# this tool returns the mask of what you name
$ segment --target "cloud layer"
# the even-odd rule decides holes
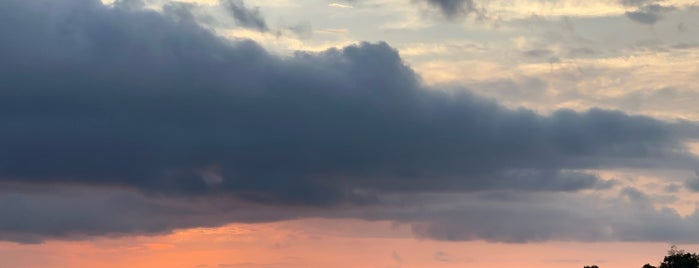
[[[216,215],[210,222],[194,210],[183,212],[170,203],[154,209],[193,220],[182,224],[158,225],[172,218],[154,216],[137,223],[127,220],[128,208],[111,209],[124,221],[92,222],[91,229],[69,219],[83,219],[100,211],[94,207],[60,216],[68,219],[56,225],[22,225],[22,221],[41,222],[32,217],[52,215],[41,208],[31,194],[14,197],[33,205],[29,216],[0,221],[0,238],[23,241],[17,234],[60,237],[70,234],[149,233],[200,225],[214,225],[235,220],[268,220],[308,215],[295,210],[275,215],[278,207],[313,210],[312,215],[343,217],[330,210],[338,206],[373,209],[385,205],[385,196],[424,193],[474,193],[484,191],[569,192],[610,187],[611,183],[585,171],[600,168],[649,166],[691,168],[697,163],[682,144],[697,134],[687,130],[686,124],[598,109],[581,112],[563,110],[544,116],[525,109],[513,110],[462,91],[451,91],[425,87],[410,67],[404,64],[397,51],[384,43],[365,43],[317,53],[297,52],[293,57],[274,56],[252,41],[222,39],[189,20],[178,20],[154,11],[135,10],[118,5],[109,8],[94,0],[48,1],[7,0],[0,3],[0,14],[6,22],[0,25],[0,35],[8,37],[0,45],[0,80],[5,87],[0,91],[0,117],[4,124],[0,137],[0,182],[16,185],[83,185],[102,188],[122,187],[140,192],[127,199],[153,201],[148,198],[217,200],[222,197],[233,206],[264,206],[275,212],[266,217],[234,212],[227,206],[220,211],[202,210],[202,215]],[[422,234],[443,239],[467,239],[488,237],[484,232],[445,238],[441,233],[418,228]],[[373,217],[400,221],[404,216],[380,215]],[[257,29],[263,30],[255,18],[245,18]],[[360,211],[352,217],[373,218]],[[436,222],[449,219],[434,214]]]

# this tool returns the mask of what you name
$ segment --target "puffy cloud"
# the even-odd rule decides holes
[[[328,209],[339,204],[373,208],[384,205],[384,195],[429,192],[469,192],[503,190],[534,192],[607,188],[611,184],[583,170],[608,167],[669,166],[687,168],[697,163],[684,149],[683,141],[695,134],[683,124],[599,109],[582,112],[562,110],[545,117],[525,109],[513,110],[464,92],[440,91],[423,86],[414,71],[403,63],[398,53],[385,43],[356,45],[317,53],[299,52],[287,58],[271,55],[254,42],[223,40],[191,21],[150,11],[104,6],[97,0],[47,1],[1,1],[0,14],[5,22],[0,27],[4,42],[0,43],[0,80],[5,86],[0,92],[0,117],[4,124],[0,137],[0,182],[16,184],[62,184],[133,188],[147,195],[127,191],[125,199],[146,203],[120,207],[119,197],[89,204],[78,204],[84,199],[102,200],[98,190],[75,200],[71,194],[45,204],[32,195],[15,196],[11,191],[1,197],[26,206],[3,206],[4,213],[24,216],[0,221],[1,239],[23,240],[19,236],[57,237],[117,233],[152,233],[193,226],[214,225],[237,220],[270,220],[307,215],[287,208],[312,208],[315,215],[333,216]],[[179,201],[189,198],[230,201],[225,206],[180,208]],[[271,211],[265,216],[243,212],[262,204]],[[94,217],[107,210],[119,220],[103,221]],[[541,216],[568,216],[561,211],[544,212]],[[75,206],[76,213],[56,214]],[[427,227],[430,237],[444,238]],[[378,215],[400,221],[400,216]],[[159,197],[164,203],[148,205]],[[182,222],[170,223],[175,214]],[[243,210],[233,210],[229,206],[244,206]],[[488,238],[487,233],[478,232],[479,237]]]

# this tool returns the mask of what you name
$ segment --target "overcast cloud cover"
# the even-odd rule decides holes
[[[225,39],[166,8],[160,13],[119,1],[109,7],[96,0],[7,0],[0,2],[0,59],[0,119],[0,183],[7,186],[0,194],[0,219],[0,239],[35,243],[47,238],[75,239],[98,235],[156,234],[186,227],[214,226],[237,221],[255,222],[303,217],[343,217],[394,221],[413,225],[416,235],[437,239],[519,242],[554,240],[609,240],[654,241],[699,239],[692,230],[699,228],[698,213],[684,218],[672,210],[656,210],[649,202],[651,197],[630,187],[615,196],[591,202],[583,192],[612,188],[618,181],[602,178],[589,170],[612,168],[651,168],[693,170],[699,165],[684,143],[699,136],[696,125],[685,121],[667,121],[610,110],[592,109],[581,112],[563,109],[544,116],[527,109],[510,109],[462,90],[426,86],[392,46],[385,43],[363,43],[316,53],[297,52],[290,56],[277,56],[253,41]],[[241,26],[263,31],[269,29],[258,10],[246,7],[242,1],[223,1]],[[453,5],[473,10],[473,2],[428,1],[445,9]]]

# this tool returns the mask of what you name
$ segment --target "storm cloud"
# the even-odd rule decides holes
[[[512,110],[464,91],[441,90],[424,86],[414,71],[402,61],[397,51],[385,43],[365,43],[316,53],[298,52],[288,58],[271,54],[253,41],[224,39],[188,20],[177,19],[155,11],[108,7],[96,0],[32,1],[9,0],[0,2],[0,35],[4,37],[0,45],[0,123],[0,183],[38,185],[65,184],[104,188],[117,187],[134,190],[132,199],[219,198],[250,206],[309,208],[316,210],[341,205],[364,207],[381,206],[384,194],[476,192],[500,190],[530,192],[569,192],[610,187],[611,183],[585,171],[598,168],[666,166],[689,168],[697,163],[684,147],[685,139],[697,137],[685,123],[660,121],[652,118],[599,109],[580,112],[561,110],[545,116],[523,109]],[[110,225],[121,222],[95,222],[90,226],[72,223],[69,218],[86,219],[79,213],[62,215],[68,222],[51,228],[24,226],[17,219],[41,223],[30,216],[51,214],[38,208],[26,217],[0,221],[0,233],[12,234],[64,236],[72,232],[85,234],[158,232],[200,225],[212,225],[241,220],[270,220],[303,216],[288,212],[258,218],[226,209],[210,211],[210,207],[200,213],[222,215],[213,221],[199,220],[173,225],[160,225],[172,217],[152,217],[153,225],[125,221],[124,227]],[[165,211],[188,219],[197,209],[182,212],[167,205],[152,207],[154,211]],[[128,215],[130,209],[105,207]],[[81,213],[98,213],[99,209],[91,208]],[[80,232],[81,227],[98,229]]]

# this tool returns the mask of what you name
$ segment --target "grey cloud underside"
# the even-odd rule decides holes
[[[20,185],[3,183],[0,192],[0,213],[9,216],[0,218],[0,240],[22,243],[40,243],[48,239],[84,240],[96,236],[108,235],[114,237],[133,235],[156,235],[169,233],[176,229],[199,227],[213,227],[232,222],[252,222],[273,221],[297,217],[303,213],[290,210],[284,210],[262,207],[226,198],[197,198],[177,199],[142,195],[136,192],[123,189],[57,185]]]
[[[479,12],[476,7],[475,3],[471,0],[418,0],[426,3],[436,8],[443,14],[448,18],[455,18],[461,16]]]
[[[660,7],[656,5],[651,5],[653,6],[643,7],[635,11],[628,11],[624,14],[633,21],[644,24],[650,24],[650,25],[654,24],[661,18],[660,11]]]
[[[697,211],[687,216],[682,216],[672,209],[655,209],[649,196],[632,188],[624,188],[617,197],[608,199],[604,198],[592,200],[583,196],[572,197],[556,194],[535,196],[514,194],[511,198],[507,193],[498,193],[497,196],[505,196],[504,199],[479,198],[464,202],[452,202],[453,205],[427,211],[404,212],[399,217],[411,217],[413,231],[416,235],[428,238],[453,241],[474,240],[480,239],[491,241],[519,243],[555,240],[580,241],[652,241],[694,243],[699,240],[699,236],[694,230],[699,227],[699,215]]]
[[[661,1],[626,1],[630,3],[624,3],[624,5],[629,6],[635,6],[637,9],[625,12],[625,15],[631,20],[638,23],[652,25],[662,19],[664,13],[674,10],[676,8],[673,6],[662,6],[657,3]]]
[[[469,192],[499,190],[530,191],[569,191],[609,187],[611,183],[581,171],[585,169],[663,165],[669,158],[690,166],[696,162],[681,145],[689,135],[682,125],[618,112],[595,109],[586,112],[560,111],[546,117],[527,110],[511,110],[467,93],[435,90],[422,86],[418,77],[386,43],[363,44],[317,53],[299,52],[289,58],[271,55],[254,42],[223,40],[192,22],[153,12],[103,6],[99,1],[85,0],[59,1],[28,1],[8,0],[0,2],[1,34],[0,97],[0,182],[16,184],[65,184],[104,187],[119,186],[143,192],[127,199],[163,197],[173,201],[182,198],[228,198],[242,204],[321,209],[341,204],[363,207],[381,206],[383,194],[404,194],[424,192]],[[61,236],[80,234],[161,232],[184,227],[221,224],[233,220],[268,220],[294,217],[291,210],[261,218],[233,212],[210,221],[193,212],[173,209],[170,203],[153,207],[153,211],[166,211],[192,221],[179,224],[162,224],[172,217],[149,213],[150,205],[133,212],[147,219],[129,221],[129,209],[104,207],[121,213],[115,222],[79,222],[100,211],[97,207],[60,215],[67,223],[53,226],[32,216],[47,217],[57,209],[48,204],[45,212],[31,194],[17,200],[30,203],[38,210],[18,218],[0,220],[0,239],[22,240],[15,234]],[[0,208],[10,214],[23,213],[9,206]],[[20,218],[42,226],[21,226]],[[218,215],[228,210],[211,212],[209,207],[200,213]],[[79,202],[67,200],[66,207]]]
[[[122,236],[135,234],[148,235],[168,233],[175,229],[195,227],[211,227],[233,222],[256,222],[308,217],[341,218],[357,218],[371,220],[387,220],[410,226],[417,237],[450,241],[481,240],[496,242],[520,243],[555,240],[580,241],[656,241],[682,243],[694,243],[699,240],[696,230],[699,226],[699,212],[684,217],[669,209],[655,210],[651,197],[633,188],[624,188],[616,197],[604,198],[556,192],[540,193],[505,191],[487,191],[476,193],[442,194],[404,194],[383,196],[380,205],[346,207],[342,210],[317,208],[287,208],[238,202],[224,198],[204,198],[182,199],[146,196],[131,191],[90,187],[48,186],[10,187],[3,185],[4,191],[0,191],[0,213],[13,216],[0,218],[0,240],[28,243],[38,243],[48,239],[84,239],[99,235]]]

